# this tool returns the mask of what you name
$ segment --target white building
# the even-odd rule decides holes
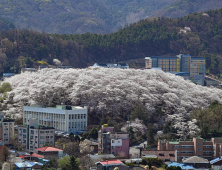
[[[76,132],[84,130],[87,125],[87,107],[73,106],[58,105],[54,108],[50,107],[26,106],[23,107],[23,123],[24,125],[28,124],[28,118],[37,118],[38,120],[38,125],[53,127],[58,131],[69,132]]]

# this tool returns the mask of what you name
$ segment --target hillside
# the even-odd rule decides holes
[[[179,0],[164,8],[153,13],[152,16],[162,16],[169,17],[173,18],[182,17],[190,13],[197,12],[202,12],[204,11],[218,9],[222,7],[222,1],[220,0],[183,0]]]
[[[44,69],[34,73],[25,73],[19,74],[5,80],[4,82],[10,82],[13,91],[8,90],[5,100],[0,104],[0,108],[12,117],[20,117],[22,114],[22,106],[29,105],[54,106],[63,102],[68,105],[80,105],[89,107],[89,120],[95,116],[101,117],[101,115],[112,117],[114,119],[119,116],[126,120],[126,117],[130,112],[136,103],[140,100],[146,111],[153,118],[152,123],[157,123],[162,125],[165,120],[165,118],[175,116],[179,119],[181,117],[187,117],[192,110],[201,107],[206,108],[215,100],[222,104],[222,90],[200,86],[182,78],[182,77],[156,70],[113,69],[101,68],[88,68],[86,69],[69,69],[65,70],[61,69]],[[161,106],[161,112],[158,112],[158,107]],[[0,97],[2,94],[0,90]]]
[[[209,1],[203,0],[202,1],[198,0],[193,1],[189,0],[116,0],[84,0],[80,1],[72,0],[60,0],[59,2],[55,0],[34,0],[36,1],[22,0],[18,1],[14,0],[5,0],[0,3],[0,16],[14,21],[17,28],[22,28],[39,31],[40,32],[54,33],[71,34],[79,33],[80,34],[88,32],[93,33],[102,33],[100,34],[114,32],[122,28],[127,24],[138,22],[140,20],[148,17],[150,18],[154,16],[168,16],[174,18],[185,16],[191,12],[202,11],[217,9],[222,7],[222,2],[219,0],[213,0]]]
[[[0,19],[0,31],[9,30],[11,29],[15,29],[15,26],[13,22],[9,20],[1,18]]]
[[[196,56],[204,56],[207,60],[207,71],[219,77],[222,70],[222,64],[220,64],[222,53],[221,43],[222,39],[222,9],[219,10],[209,11],[205,13],[194,13],[184,17],[176,19],[162,18],[158,18],[151,20],[142,20],[137,23],[124,28],[117,32],[103,35],[86,33],[87,34],[52,34],[40,33],[28,30],[18,30],[2,31],[0,34],[1,46],[0,46],[2,53],[0,58],[1,62],[0,68],[0,72],[13,72],[18,73],[22,67],[38,67],[39,63],[38,61],[44,61],[49,64],[53,64],[52,60],[56,58],[62,61],[66,65],[71,65],[76,68],[83,68],[91,65],[96,62],[112,62],[115,60],[116,62],[134,59],[143,58],[147,56],[158,55],[176,55],[181,53]],[[185,27],[188,27],[192,30],[185,33],[179,32]]]

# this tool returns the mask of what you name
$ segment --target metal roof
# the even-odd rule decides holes
[[[173,162],[169,164],[168,163],[168,167],[172,166],[177,167],[177,166],[182,167],[180,168],[185,170],[188,169],[186,170],[190,169],[188,170],[192,169],[196,169],[192,166],[183,164],[174,162]]]

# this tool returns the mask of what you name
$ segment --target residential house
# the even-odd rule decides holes
[[[182,161],[184,164],[192,166],[196,169],[208,169],[209,167],[209,161],[206,159],[202,158],[198,156],[194,156],[186,158],[183,160]]]
[[[114,127],[109,127],[107,126],[109,125],[106,124],[102,125],[101,130],[99,130],[98,135],[98,153],[103,153],[117,155],[122,152],[123,153],[128,157],[129,155],[129,134],[124,132],[116,132],[114,131]]]
[[[44,147],[35,149],[39,155],[43,155],[45,159],[49,159],[54,157],[55,158],[57,159],[62,157],[63,155],[63,151],[64,150],[53,147],[48,146]]]
[[[100,161],[94,164],[98,165],[97,166],[97,170],[109,170],[110,168],[122,165],[124,165],[124,163],[117,159],[112,160]]]
[[[210,161],[211,167],[212,170],[222,170],[222,157],[219,157]]]

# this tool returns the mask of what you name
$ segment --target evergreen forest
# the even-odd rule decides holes
[[[52,34],[42,33],[30,30],[22,29],[13,29],[13,24],[6,22],[6,26],[9,25],[5,30],[1,31],[0,36],[1,43],[0,52],[0,72],[9,72],[18,73],[22,67],[38,67],[39,64],[53,64],[53,59],[58,59],[62,61],[64,65],[70,65],[76,68],[82,68],[87,67],[97,62],[119,62],[127,60],[143,58],[148,56],[161,55],[166,55],[189,54],[193,56],[202,56],[206,58],[207,62],[207,72],[211,73],[219,77],[222,70],[222,64],[220,64],[222,57],[222,49],[221,45],[222,37],[222,9],[217,10],[211,10],[204,13],[193,13],[181,18],[174,19],[163,17],[157,17],[150,19],[141,20],[136,23],[128,25],[114,33],[108,34],[84,33],[86,34]],[[185,33],[183,31],[185,27],[190,28]]]

